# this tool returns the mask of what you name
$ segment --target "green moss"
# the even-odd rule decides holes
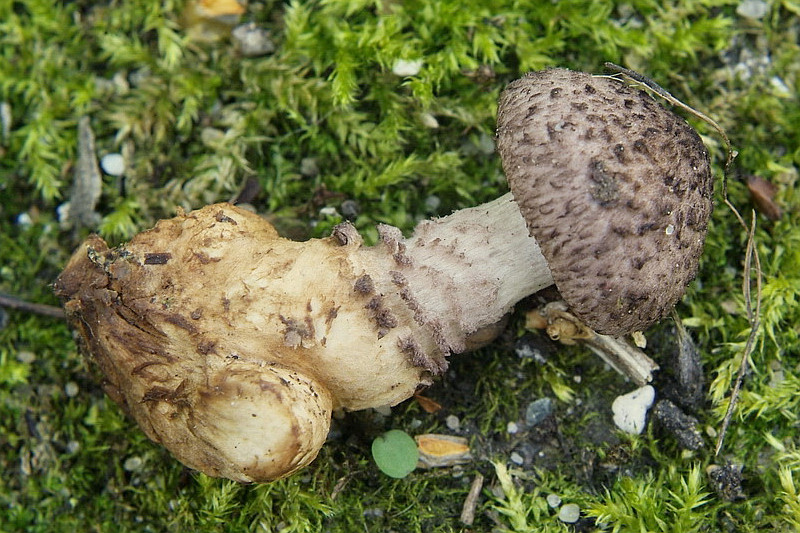
[[[458,517],[472,477],[480,470],[488,482],[477,507],[475,530],[565,531],[543,498],[551,492],[576,503],[608,531],[789,531],[800,527],[797,419],[800,352],[800,198],[797,192],[800,126],[797,1],[771,2],[765,19],[753,22],[735,14],[735,0],[501,2],[487,0],[250,2],[247,18],[271,30],[275,54],[242,59],[229,41],[191,43],[178,23],[183,1],[49,2],[32,0],[0,3],[0,100],[10,107],[12,121],[0,143],[0,292],[55,305],[49,287],[80,236],[60,228],[55,208],[69,198],[80,116],[90,116],[99,154],[121,151],[129,161],[124,182],[105,176],[98,231],[116,243],[176,210],[233,198],[249,179],[259,186],[253,205],[303,235],[324,236],[342,216],[319,211],[353,199],[360,210],[354,224],[373,242],[376,222],[388,222],[408,232],[418,220],[490,199],[505,191],[503,174],[491,149],[497,96],[505,84],[525,71],[557,65],[599,72],[607,60],[637,69],[723,125],[739,153],[729,189],[731,198],[748,219],[751,203],[741,176],[754,173],[776,183],[784,216],[774,223],[758,215],[756,237],[764,274],[761,321],[747,379],[720,459],[707,449],[687,455],[665,435],[651,432],[632,439],[610,432],[604,443],[594,442],[585,428],[608,425],[608,399],[630,387],[581,350],[560,348],[543,364],[515,357],[511,332],[485,350],[457,358],[445,380],[425,393],[444,405],[442,412],[429,416],[411,401],[380,422],[353,414],[340,423],[343,436],[327,445],[313,466],[287,480],[261,486],[242,486],[189,473],[151,442],[103,395],[94,372],[80,357],[68,329],[58,320],[5,310],[8,323],[0,331],[0,483],[0,531],[380,531],[464,531]],[[697,413],[704,429],[719,427],[749,330],[741,288],[746,237],[731,214],[718,201],[698,279],[678,309],[699,346],[708,377],[708,404]],[[469,433],[475,459],[460,475],[448,470],[416,471],[401,481],[383,477],[368,459],[373,436],[391,428],[448,433],[445,415],[455,414]],[[555,400],[557,433],[513,436],[506,425],[521,420],[528,402],[547,395]],[[743,465],[745,500],[721,500],[703,475],[707,465],[724,460]],[[512,452],[529,442],[542,443],[546,458],[502,474]],[[708,141],[718,173],[725,156],[711,129],[691,119]],[[422,60],[419,73],[401,78],[391,73],[397,60]],[[769,66],[750,61],[741,77],[733,73],[734,65],[766,56]],[[22,212],[31,223],[16,222]]]

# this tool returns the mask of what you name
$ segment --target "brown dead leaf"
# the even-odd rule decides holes
[[[777,191],[777,187],[773,184],[765,179],[755,175],[751,175],[747,177],[747,186],[754,204],[759,212],[763,214],[771,220],[778,220],[782,215],[782,209],[775,201],[774,197]]]
[[[435,413],[442,409],[442,405],[435,401],[431,399],[421,395],[415,393],[414,397],[420,405],[425,412],[431,414]]]

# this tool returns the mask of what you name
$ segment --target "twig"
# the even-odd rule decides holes
[[[0,293],[0,307],[23,311],[57,318],[65,318],[64,310],[59,307],[43,304],[28,302],[12,296]]]
[[[753,210],[751,226],[748,231],[748,239],[744,267],[743,292],[747,314],[751,327],[743,353],[742,358],[726,412],[719,432],[715,449],[715,455],[719,455],[725,435],[737,403],[749,358],[753,348],[760,321],[760,317],[762,282],[762,274],[759,256],[755,248],[755,240],[756,214]],[[753,308],[751,289],[753,263],[755,264],[756,282],[756,295],[755,308]],[[735,209],[726,199],[726,203],[736,214],[740,222],[744,222]]]
[[[467,496],[462,507],[462,511],[460,517],[460,521],[469,527],[473,524],[475,516],[475,511],[480,493],[484,483],[484,477],[481,473],[477,473],[475,478],[474,478]]]

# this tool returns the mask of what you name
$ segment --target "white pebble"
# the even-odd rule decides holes
[[[421,113],[420,117],[422,124],[426,127],[431,129],[435,129],[439,127],[439,123],[435,116],[430,113],[424,112],[426,113]]]
[[[557,508],[561,505],[562,501],[561,497],[556,494],[549,494],[546,498],[547,503],[549,507],[554,509]]]
[[[745,0],[737,6],[736,11],[738,15],[743,17],[757,20],[761,19],[767,14],[769,7],[768,3],[762,0]]]
[[[232,31],[232,37],[237,41],[240,51],[244,57],[256,57],[265,55],[274,52],[275,46],[271,40],[269,31],[259,27],[255,23],[251,22],[236,27]]]
[[[12,124],[12,109],[9,103],[5,101],[0,102],[0,133],[4,142],[8,139],[11,130]]]
[[[460,429],[460,419],[455,415],[450,415],[446,417],[445,422],[447,427],[451,430],[456,431]]]
[[[33,225],[33,221],[31,216],[27,212],[23,212],[17,216],[17,221],[16,219],[18,225],[24,228],[28,228]]]
[[[133,472],[138,471],[142,467],[144,463],[143,459],[137,456],[133,456],[128,458],[124,461],[123,465],[123,469],[129,472]]]
[[[396,76],[403,77],[414,76],[419,73],[423,65],[423,60],[413,60],[397,59],[393,65],[392,71]]]
[[[327,206],[320,209],[319,212],[320,217],[335,217],[339,215],[339,214],[336,208],[331,206]]]
[[[513,422],[508,422],[507,427],[507,433],[512,434],[516,434],[519,430],[518,424],[517,423],[512,421]]]
[[[77,396],[79,392],[79,387],[77,383],[70,381],[65,386],[65,392],[66,396],[71,398]]]
[[[36,359],[36,354],[31,351],[24,350],[17,353],[17,360],[22,363],[28,364],[33,363]]]
[[[524,462],[524,458],[517,452],[512,452],[509,457],[511,462],[517,465],[522,465]]]
[[[580,507],[576,504],[570,503],[564,505],[560,508],[558,517],[562,522],[567,523],[573,523],[577,522],[580,517]]]
[[[618,428],[628,433],[635,434],[640,434],[643,430],[645,426],[647,410],[652,406],[655,396],[655,391],[652,386],[647,385],[628,393],[617,397],[612,404],[613,420]]]
[[[100,161],[100,166],[106,174],[113,176],[120,176],[124,173],[126,166],[124,158],[120,153],[109,153],[102,157]]]

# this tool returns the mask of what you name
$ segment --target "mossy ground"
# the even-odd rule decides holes
[[[566,531],[543,499],[550,492],[583,508],[582,530],[645,531],[794,531],[800,528],[800,343],[800,195],[796,192],[800,149],[798,1],[770,1],[765,16],[757,21],[737,14],[738,0],[572,0],[533,2],[487,0],[251,2],[245,17],[272,31],[275,54],[243,59],[228,40],[205,44],[190,41],[178,23],[184,2],[148,0],[88,1],[0,1],[0,99],[11,113],[0,142],[0,290],[32,301],[56,304],[49,287],[84,230],[61,228],[55,209],[69,198],[80,116],[90,116],[99,154],[122,151],[130,163],[124,183],[106,176],[97,210],[102,217],[96,230],[117,243],[176,209],[232,199],[249,180],[256,188],[249,202],[301,236],[324,236],[339,219],[346,199],[359,207],[354,223],[371,240],[376,221],[410,230],[417,220],[494,198],[506,189],[498,160],[491,150],[497,96],[504,85],[525,71],[554,65],[597,72],[610,60],[644,73],[724,126],[739,154],[729,186],[731,200],[746,214],[752,206],[742,177],[754,173],[775,183],[783,216],[775,222],[758,215],[756,237],[764,274],[762,318],[745,386],[721,455],[715,459],[710,436],[703,451],[685,453],[667,436],[649,430],[637,438],[611,433],[607,444],[595,442],[586,427],[608,427],[610,398],[632,387],[580,350],[557,348],[545,365],[517,358],[512,347],[521,330],[517,316],[503,338],[477,353],[458,357],[446,379],[426,393],[444,404],[443,412],[428,416],[414,401],[398,406],[386,420],[356,413],[339,422],[341,431],[311,467],[285,481],[249,487],[188,472],[153,444],[105,398],[62,321],[6,309],[0,327],[0,531],[464,531],[457,517],[476,471],[487,477],[473,530]],[[719,201],[698,278],[677,310],[699,347],[708,380],[707,403],[698,413],[703,429],[719,427],[749,329],[741,286],[746,234]],[[452,433],[443,422],[446,414],[457,414],[477,457],[456,476],[452,470],[418,470],[400,481],[384,477],[369,459],[370,438],[386,428]],[[508,422],[518,421],[531,398],[556,397],[556,423],[546,435],[506,433]],[[727,462],[743,465],[743,498],[725,502],[707,481],[706,466]],[[512,451],[539,441],[543,459],[503,472]],[[710,146],[718,176],[725,154],[712,129],[690,117]],[[399,78],[391,69],[399,59],[422,61],[418,74]]]

